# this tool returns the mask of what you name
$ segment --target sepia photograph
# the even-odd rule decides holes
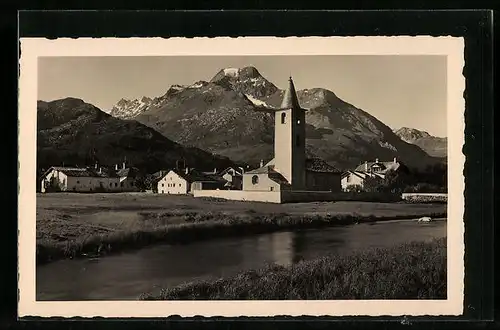
[[[143,315],[152,316],[150,301],[169,303],[162,315],[179,314],[174,303],[205,303],[218,316],[230,305],[261,302],[254,315],[262,315],[281,302],[279,314],[306,313],[285,303],[299,301],[320,313],[346,302],[347,313],[371,313],[349,303],[394,304],[396,314],[408,303],[408,313],[422,307],[424,316],[448,310],[461,312],[463,289],[463,117],[464,113],[463,42],[460,38],[411,37],[391,38],[375,37],[333,38],[199,38],[96,40],[82,38],[71,40],[22,39],[20,96],[21,138],[20,175],[26,174],[20,214],[20,296],[32,316],[38,303],[61,303],[73,317],[79,315],[79,305],[93,309],[92,316],[118,301],[131,310],[144,308]],[[44,313],[60,314],[58,308],[43,304]],[[192,310],[193,315],[205,315],[201,310]],[[389,307],[378,314],[392,314]],[[330,303],[321,308],[313,303]]]

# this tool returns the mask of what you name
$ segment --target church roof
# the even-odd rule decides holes
[[[300,108],[299,102],[298,99],[294,85],[292,78],[293,77],[290,77],[288,87],[285,92],[281,105],[280,109]]]

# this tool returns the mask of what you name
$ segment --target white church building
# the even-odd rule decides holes
[[[341,172],[318,158],[306,158],[305,116],[306,110],[300,106],[292,78],[290,77],[280,108],[260,108],[257,110],[273,113],[275,118],[274,158],[265,164],[262,162],[259,168],[243,173],[243,183],[241,191],[205,191],[195,192],[194,197],[217,197],[238,200],[273,202],[281,203],[286,201],[327,200],[334,193],[341,192]]]

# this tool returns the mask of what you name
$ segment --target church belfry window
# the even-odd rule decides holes
[[[287,113],[283,112],[281,114],[281,124],[285,124],[286,122],[286,114]]]

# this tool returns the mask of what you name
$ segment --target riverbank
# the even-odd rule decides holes
[[[243,272],[235,276],[211,281],[202,281],[189,283],[170,289],[163,289],[159,295],[145,294],[141,295],[140,300],[291,300],[304,299],[313,300],[336,299],[446,299],[446,239],[442,238],[431,242],[409,243],[387,249],[374,249],[344,257],[332,256],[301,262],[288,267],[272,265],[261,269]]]
[[[366,222],[401,219],[410,219],[425,216],[436,218],[446,217],[446,205],[346,202],[302,203],[283,205],[271,205],[264,203],[201,200],[188,196],[164,196],[141,194],[60,194],[37,195],[37,265],[64,258],[93,257],[101,257],[109,254],[142,247],[160,242],[174,244],[191,242],[206,239],[255,234],[300,228],[318,228],[323,226],[344,225]]]

